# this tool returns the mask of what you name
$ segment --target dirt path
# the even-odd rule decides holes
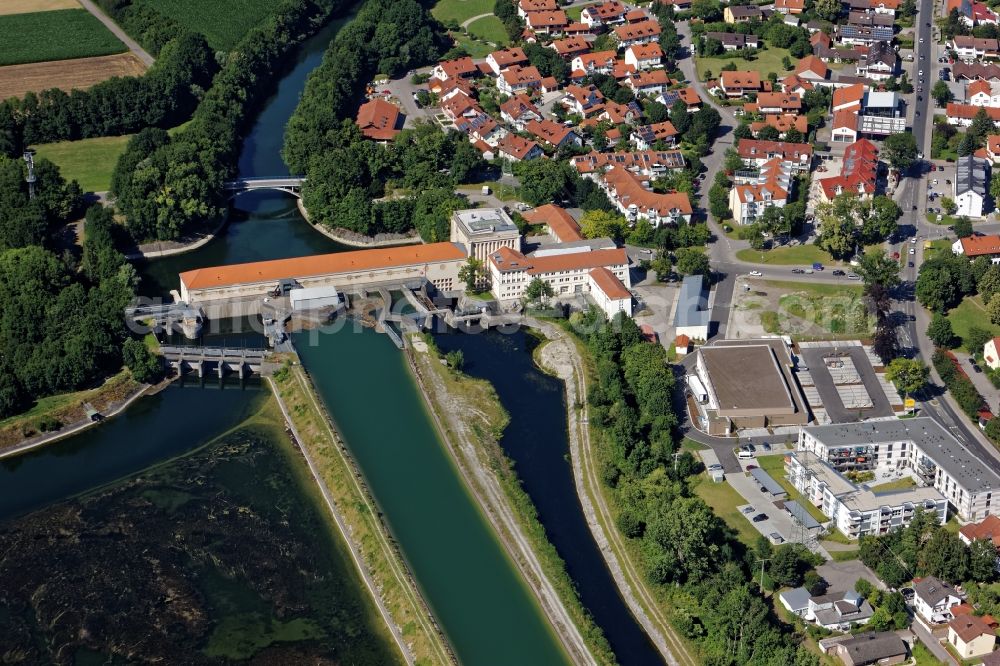
[[[575,344],[564,331],[550,324],[534,321],[529,324],[542,331],[549,341],[540,351],[540,363],[565,382],[567,393],[566,399],[570,450],[577,492],[592,534],[615,580],[620,593],[667,663],[673,666],[697,666],[698,662],[688,651],[684,643],[669,623],[645,584],[643,577],[628,556],[623,539],[615,528],[612,514],[604,497],[597,465],[594,459],[589,436],[586,376],[580,356]]]
[[[591,664],[596,663],[583,638],[549,579],[523,531],[503,490],[473,441],[476,436],[468,419],[461,415],[475,415],[475,406],[458,396],[451,394],[438,375],[426,367],[425,363],[436,363],[424,346],[417,345],[418,349],[407,347],[407,359],[436,426],[466,485],[490,520],[506,549],[535,595],[565,649],[575,664]]]
[[[139,58],[147,67],[152,66],[155,59],[134,40],[125,33],[111,18],[106,15],[90,0],[78,0],[81,6],[94,16],[103,24]]]

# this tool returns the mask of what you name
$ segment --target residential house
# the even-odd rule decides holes
[[[638,70],[645,70],[660,67],[664,54],[662,49],[658,43],[649,43],[630,46],[625,50],[624,58],[624,62]]]
[[[659,23],[655,21],[646,21],[641,23],[628,24],[617,27],[613,30],[613,34],[618,43],[620,48],[626,48],[630,46],[658,41],[661,30]]]
[[[966,156],[958,158],[956,164],[956,174],[953,189],[953,199],[957,207],[956,215],[972,217],[982,217],[990,183],[987,162],[970,154]]]
[[[865,45],[870,45],[875,42],[884,41],[891,42],[894,32],[894,17],[880,14],[851,11],[846,24],[836,26],[836,33],[839,41],[844,44]]]
[[[514,47],[500,50],[490,53],[487,57],[486,62],[495,75],[499,75],[503,70],[516,65],[527,65],[529,61],[523,49],[519,47]]]
[[[472,142],[480,141],[492,148],[496,147],[500,139],[508,133],[505,127],[498,123],[487,114],[483,113],[473,118],[461,120],[455,123],[457,129],[468,134]]]
[[[826,63],[814,55],[809,55],[799,60],[794,71],[795,75],[802,79],[813,82],[822,82],[827,80],[829,76],[830,70]]]
[[[984,109],[989,117],[994,121],[994,125],[1000,123],[1000,108],[994,107],[980,107],[969,104],[963,104],[951,102],[946,107],[946,115],[948,124],[966,127],[971,126],[972,121],[980,110]]]
[[[651,149],[654,144],[662,142],[668,145],[675,145],[678,133],[671,121],[664,121],[659,123],[641,126],[634,129],[631,135],[630,139],[639,151],[643,151]]]
[[[655,151],[651,150],[646,151],[602,153],[594,151],[586,155],[571,157],[570,162],[581,175],[590,177],[595,181],[607,169],[613,166],[619,166],[643,176],[652,178],[659,177],[671,172],[683,170],[686,164],[683,154],[678,150]]]
[[[713,39],[719,41],[725,51],[729,51],[742,50],[748,48],[759,48],[759,41],[756,35],[749,34],[722,32],[706,32],[703,36],[707,39]]]
[[[730,24],[745,23],[755,20],[765,20],[768,14],[761,8],[752,4],[751,6],[729,6],[725,7],[723,14],[725,22]]]
[[[535,142],[512,133],[508,133],[500,139],[496,146],[496,152],[498,156],[511,162],[517,162],[540,158],[544,154],[542,148]]]
[[[784,162],[789,162],[796,172],[808,171],[812,160],[813,150],[811,144],[776,141],[765,141],[753,139],[739,139],[737,150],[741,158],[748,166],[759,167],[771,160],[777,158]]]
[[[797,114],[801,112],[802,108],[802,101],[800,96],[795,93],[788,93],[777,92],[773,93],[761,93],[757,95],[756,103],[751,104],[749,103],[743,107],[746,111],[764,114],[780,114],[784,113]]]
[[[987,138],[985,150],[988,158],[994,163],[1000,162],[1000,135],[994,135],[988,135]]]
[[[629,10],[622,3],[617,0],[607,0],[600,4],[592,5],[585,7],[581,13],[581,22],[591,28],[608,25],[620,25],[626,22],[625,16]]]
[[[571,129],[561,124],[548,119],[544,119],[540,121],[531,121],[527,123],[525,131],[555,148],[570,144],[578,146],[582,146],[582,141],[578,134]]]
[[[554,204],[546,204],[529,211],[522,213],[522,217],[531,225],[544,224],[549,235],[555,242],[562,243],[584,241],[578,222],[563,208]]]
[[[591,75],[596,73],[605,74],[611,74],[618,54],[614,51],[601,51],[599,52],[582,54],[574,57],[571,63],[571,69],[574,73],[580,71],[587,75]]]
[[[871,665],[888,666],[904,662],[908,656],[907,646],[897,633],[890,631],[884,632],[864,632],[846,640],[836,642],[830,648],[830,654],[838,656],[845,666],[867,666]]]
[[[962,659],[970,659],[987,654],[993,651],[996,641],[996,632],[983,618],[969,614],[956,617],[948,623],[948,641]]]
[[[807,92],[814,89],[814,84],[810,81],[804,79],[794,74],[791,74],[781,80],[781,90],[785,92],[794,93],[798,94],[802,96]]]
[[[656,97],[656,101],[670,108],[679,99],[684,101],[687,107],[689,113],[695,112],[701,108],[702,101],[698,93],[692,85],[682,89],[670,90],[665,91]]]
[[[803,618],[808,614],[810,606],[809,604],[811,595],[804,587],[799,587],[788,590],[779,593],[778,597],[781,604],[790,612],[795,615]]]
[[[837,111],[848,110],[860,111],[861,105],[865,95],[866,87],[862,84],[855,84],[848,86],[835,88],[832,100],[832,110],[835,114]]]
[[[955,81],[980,79],[991,80],[1000,80],[1000,65],[989,63],[975,63],[955,62],[952,66],[952,73]]]
[[[634,73],[625,80],[625,85],[629,87],[635,95],[656,95],[665,91],[670,86],[670,80],[665,70],[660,69],[649,71],[642,71]]]
[[[775,10],[780,13],[795,15],[803,13],[805,5],[805,0],[775,0],[774,5]]]
[[[497,89],[503,93],[509,95],[540,90],[542,77],[536,66],[529,66],[523,67],[515,65],[502,71],[497,80]]]
[[[631,223],[641,219],[646,219],[655,227],[665,224],[678,224],[682,222],[690,222],[693,210],[687,194],[679,192],[665,194],[653,192],[645,187],[643,179],[625,168],[616,165],[602,175],[602,186],[609,198]]]
[[[376,98],[361,105],[356,118],[356,123],[360,130],[362,135],[369,139],[382,143],[390,141],[400,132],[405,116],[400,112],[398,107],[382,99]]]
[[[771,86],[770,82],[762,78],[759,72],[750,70],[742,71],[722,71],[719,78],[719,86],[725,96],[729,98],[735,98],[742,97],[749,93],[771,92]]]
[[[970,523],[961,527],[959,531],[959,538],[967,545],[971,545],[974,540],[989,540],[995,547],[1000,547],[1000,517],[991,514],[978,523]],[[992,367],[990,363],[992,359],[993,365],[1000,365],[1000,355],[998,355],[997,342],[998,338],[993,338],[987,342],[984,348],[984,354],[988,367]]]
[[[846,592],[837,592],[809,598],[809,605],[805,619],[809,620],[826,630],[849,631],[852,626],[866,624],[873,614],[874,610],[868,601],[855,591],[851,590]]]
[[[591,43],[586,38],[579,36],[575,36],[553,41],[549,47],[555,50],[562,58],[572,59],[580,55],[590,52],[591,48]]]
[[[506,123],[512,126],[519,131],[524,131],[526,124],[532,120],[540,120],[544,117],[527,95],[520,93],[509,98],[504,102],[500,104],[501,119]]]
[[[983,38],[978,38],[971,36],[956,35],[947,45],[951,50],[955,51],[956,57],[960,60],[971,63],[977,60],[987,58],[996,58],[1000,57],[1000,43],[997,39]]]
[[[557,0],[519,0],[518,7],[518,14],[523,20],[530,12],[541,12],[554,11],[558,10]]]
[[[641,108],[637,102],[633,101],[626,104],[622,104],[612,101],[605,101],[603,112],[599,113],[597,118],[608,121],[617,127],[623,124],[632,124],[641,117],[642,113]]]
[[[566,95],[561,101],[562,105],[570,112],[585,118],[599,114],[604,110],[605,98],[599,89],[592,84],[585,88],[577,85],[570,85],[566,87]]]
[[[585,38],[592,37],[591,28],[580,22],[571,22],[566,27],[563,32],[564,37],[580,37]]]
[[[1000,369],[1000,338],[994,337],[984,345],[983,356],[986,364],[990,369],[995,370]],[[993,540],[994,544],[1000,547],[1000,526],[995,528],[990,528],[989,538]],[[998,244],[998,250],[1000,250],[1000,244]],[[960,530],[960,537],[963,535]],[[963,538],[963,541],[970,542]],[[987,516],[988,519],[993,516]],[[974,538],[982,538],[978,536]]]
[[[998,19],[997,14],[992,11],[986,4],[978,2],[974,0],[948,0],[946,10],[946,14],[950,14],[952,10],[957,10],[962,21],[969,27],[974,27],[980,25],[998,25]]]
[[[470,119],[484,113],[474,100],[463,92],[458,92],[441,103],[440,107],[444,115],[452,121],[456,123],[463,119]]]
[[[1000,82],[995,82],[983,80],[978,80],[969,83],[966,87],[966,103],[972,106],[983,107],[1000,107]]]
[[[788,202],[792,184],[791,176],[792,166],[776,158],[761,164],[758,174],[750,176],[738,176],[735,180],[729,196],[729,206],[735,222],[740,225],[751,225],[770,207],[784,208]]]
[[[637,23],[652,20],[658,20],[653,16],[652,16],[646,8],[638,8],[629,11],[625,16],[625,21],[628,23]]]
[[[452,78],[470,78],[476,76],[480,71],[478,67],[474,64],[471,57],[463,57],[461,58],[439,62],[432,71],[433,77],[442,81],[446,81]]]
[[[932,576],[921,579],[915,579],[913,584],[914,594],[914,609],[925,621],[933,623],[944,623],[952,618],[951,609],[963,601],[955,587]]]
[[[870,46],[866,55],[861,58],[857,67],[857,74],[875,81],[884,81],[896,75],[899,59],[895,50],[889,42],[880,41],[874,43]]]
[[[525,20],[527,27],[537,35],[548,35],[557,36],[563,34],[570,22],[565,11],[559,10],[554,11],[544,11],[530,12],[526,15]]]
[[[972,260],[982,256],[990,257],[993,264],[1000,263],[1000,235],[983,235],[981,236],[974,236],[958,239],[952,246],[953,253],[959,255],[963,255]]]
[[[791,114],[771,114],[764,116],[764,121],[752,122],[750,125],[750,130],[756,138],[761,130],[766,127],[774,127],[778,132],[780,136],[784,137],[786,133],[793,129],[804,136],[808,134],[808,120],[806,116]]]
[[[843,165],[840,175],[833,177],[823,178],[819,180],[824,201],[829,201],[838,195],[848,191],[855,194],[862,198],[871,198],[875,193],[879,168],[878,155],[878,150],[872,142],[866,139],[860,139],[846,148],[843,157]]]

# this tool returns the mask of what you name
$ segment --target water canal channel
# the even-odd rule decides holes
[[[349,327],[308,340],[306,334],[295,335],[296,347],[373,492],[426,598],[463,664],[548,665],[567,661],[540,609],[466,489],[435,432],[404,359],[387,337]],[[442,338],[442,348],[463,347],[472,373],[492,381],[513,418],[503,442],[537,507],[543,524],[564,559],[586,605],[607,636],[622,664],[661,663],[655,652],[619,597],[588,531],[575,494],[567,450],[562,387],[533,367],[523,334],[507,341],[488,336]],[[195,381],[186,388],[172,386],[156,396],[141,399],[122,416],[94,430],[34,453],[5,461],[0,468],[0,486],[8,490],[0,501],[1,520],[75,495],[195,449],[240,423],[263,399],[259,385],[199,388]],[[286,195],[257,192],[237,199],[230,222],[214,240],[197,251],[152,262],[141,268],[144,295],[163,296],[177,286],[177,273],[196,267],[338,251],[345,248],[313,230],[298,213],[294,199]],[[344,21],[338,21],[307,42],[247,137],[239,164],[242,176],[272,176],[288,174],[279,154],[283,129],[298,100],[308,72],[318,65],[326,47]],[[253,340],[224,325],[220,344]]]

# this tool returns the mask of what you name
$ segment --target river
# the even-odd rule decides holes
[[[635,620],[621,596],[598,548],[591,535],[578,499],[569,454],[564,385],[560,380],[543,373],[534,363],[532,353],[539,343],[538,339],[522,330],[508,335],[493,331],[475,335],[456,333],[436,335],[436,343],[443,352],[462,350],[465,363],[462,370],[471,376],[490,381],[511,418],[500,442],[507,455],[512,461],[524,488],[531,498],[549,539],[566,563],[567,571],[576,584],[581,600],[605,635],[621,665],[662,664],[662,657]]]
[[[375,496],[407,560],[460,660],[468,664],[562,664],[568,661],[538,605],[466,489],[431,425],[404,359],[387,338],[368,331],[355,334],[346,329],[339,334],[322,336],[316,346],[302,344],[302,355]],[[189,387],[171,386],[157,396],[140,399],[121,416],[89,432],[6,462],[0,468],[0,483],[5,490],[0,518],[20,514],[83,492],[193,450],[239,423],[254,408],[263,392],[228,386],[222,391]],[[141,268],[144,295],[164,296],[177,285],[177,273],[195,267],[336,251],[343,248],[312,229],[298,213],[293,198],[277,193],[250,193],[238,198],[231,221],[211,243],[193,252],[152,262]],[[318,64],[327,45],[344,21],[338,21],[307,42],[247,136],[239,164],[242,177],[288,174],[279,153],[284,125],[296,105],[308,72]],[[240,333],[230,331],[223,337],[227,343]]]

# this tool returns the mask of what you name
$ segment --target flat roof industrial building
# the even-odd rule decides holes
[[[694,370],[707,391],[708,430],[712,434],[726,434],[735,429],[764,427],[778,425],[805,425],[810,419],[803,394],[791,370],[792,362],[785,341],[777,338],[753,340],[726,340],[698,349]]]

